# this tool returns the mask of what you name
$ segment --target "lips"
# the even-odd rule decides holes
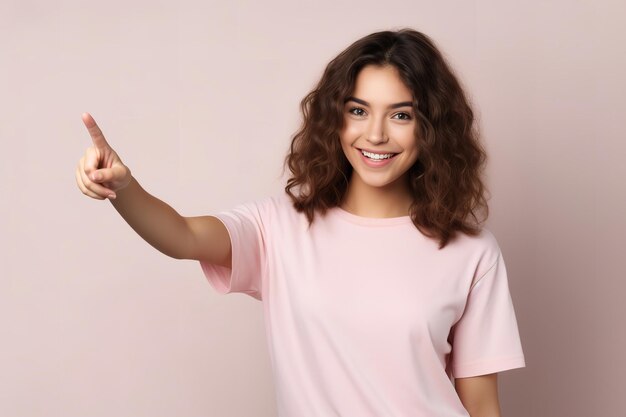
[[[373,150],[362,148],[356,148],[360,151],[364,151],[370,153],[382,155],[388,154],[397,155],[398,153],[390,151]]]
[[[378,160],[367,158],[357,147],[356,151],[357,150],[359,157],[364,162],[366,166],[373,168],[381,168],[390,164],[395,158],[399,154],[395,153],[391,153],[392,155],[391,157]]]

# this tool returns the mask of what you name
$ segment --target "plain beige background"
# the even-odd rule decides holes
[[[186,216],[208,214],[282,190],[281,165],[292,135],[300,123],[299,102],[318,80],[327,62],[356,39],[374,31],[408,26],[429,34],[446,54],[472,98],[489,155],[488,182],[492,194],[489,226],[503,249],[528,367],[499,374],[500,397],[504,417],[622,417],[626,343],[623,270],[626,202],[624,182],[626,68],[623,2],[561,1],[333,1],[297,2],[31,1],[0,1],[0,136],[2,148],[0,191],[0,415],[8,417],[187,416],[275,416],[274,394],[264,333],[261,303],[243,294],[220,296],[211,289],[197,262],[169,259],[138,237],[108,202],[85,197],[75,184],[74,169],[91,140],[81,120],[81,112],[90,112],[142,186]]]

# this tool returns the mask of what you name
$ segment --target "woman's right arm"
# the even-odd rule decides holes
[[[231,243],[227,229],[220,220],[213,216],[183,217],[167,204],[145,191],[122,162],[117,154],[106,141],[101,131],[91,116],[85,112],[83,119],[95,145],[87,150],[84,157],[80,159],[76,172],[77,185],[85,195],[101,200],[109,197],[113,206],[129,225],[147,242],[161,252],[176,259],[190,259],[201,260],[231,268]],[[100,178],[93,178],[96,173]]]
[[[162,253],[177,259],[186,259],[205,260],[211,263],[231,267],[231,249],[230,238],[226,228],[221,221],[212,216],[186,217],[182,216],[166,203],[150,194],[143,189],[133,176],[127,187],[117,191],[117,198],[109,200],[118,212],[133,229],[147,242]]]

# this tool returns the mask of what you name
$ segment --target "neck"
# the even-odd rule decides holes
[[[405,181],[400,180],[393,184],[383,187],[373,187],[355,179],[354,173],[341,203],[340,207],[353,214],[364,217],[379,218],[400,217],[409,215],[409,208],[413,201],[408,185]]]

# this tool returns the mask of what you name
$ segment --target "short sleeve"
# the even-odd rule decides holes
[[[497,259],[492,265],[474,284],[470,290],[464,312],[462,316],[453,327],[451,367],[454,378],[458,378],[482,375],[526,366],[513,304],[509,289],[505,264],[501,253],[498,249]]]
[[[264,241],[264,228],[262,227],[261,212],[256,202],[248,202],[237,206],[230,210],[222,211],[214,215],[224,224],[230,235],[232,255],[232,269],[200,260],[200,264],[205,275],[212,287],[220,294],[236,293],[237,292],[246,294],[258,300],[262,300],[262,277],[266,256]]]

